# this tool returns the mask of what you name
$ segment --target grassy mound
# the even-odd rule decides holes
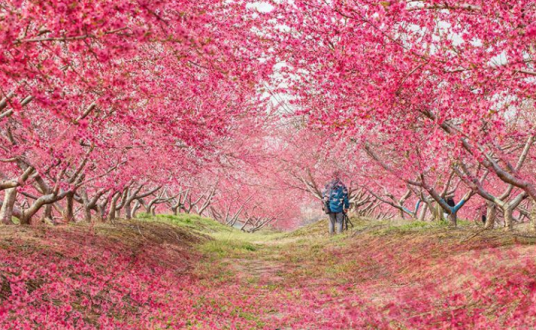
[[[192,270],[201,256],[196,246],[212,239],[202,231],[220,227],[208,219],[181,216],[163,221],[151,219],[126,221],[122,220],[109,224],[75,224],[57,227],[41,226],[1,226],[0,239],[0,329],[149,329],[184,328],[191,316],[191,312],[176,306],[192,306],[198,290],[195,286],[196,279],[192,275]]]
[[[138,219],[152,222],[163,223],[167,223],[187,229],[191,232],[195,232],[205,234],[236,231],[236,229],[231,228],[211,219],[198,216],[199,215],[187,214],[182,214],[175,215],[165,214],[161,214],[154,216],[142,213],[138,217]]]

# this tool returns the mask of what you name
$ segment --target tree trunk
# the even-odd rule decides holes
[[[125,204],[125,215],[126,219],[132,219],[132,211],[131,202],[127,201]]]
[[[496,205],[492,202],[488,202],[487,205],[486,218],[485,227],[483,228],[488,229],[493,229],[495,225],[496,215]]]
[[[513,229],[513,209],[510,207],[508,206],[503,209],[505,225],[505,230],[508,231],[512,231]]]
[[[450,225],[450,226],[455,227],[457,227],[457,213],[450,213],[452,214],[448,214],[447,218]]]
[[[63,213],[63,218],[66,224],[67,223],[74,222],[74,193],[70,193],[66,195],[66,206]]]
[[[43,215],[41,219],[42,222],[47,223],[53,224],[54,223],[52,214],[53,208],[54,207],[50,204],[45,205],[45,206]]]
[[[439,222],[442,221],[443,217],[443,210],[439,204],[435,204],[435,207],[434,204],[431,208],[431,209],[433,212],[434,220]]]
[[[108,219],[108,221],[112,221],[116,219],[116,214],[114,205],[113,202],[108,213],[107,221]]]
[[[535,202],[532,206],[530,213],[530,219],[529,230],[532,232],[536,232],[536,204]]]
[[[113,197],[111,201],[108,216],[108,221],[112,221],[116,219],[116,209],[117,201],[120,195],[117,195]]]
[[[173,214],[176,216],[178,215],[178,207],[172,207]]]
[[[132,217],[135,218],[136,218],[137,211],[141,208],[141,203],[138,201],[134,206],[131,212],[132,213]]]
[[[105,221],[106,215],[106,210],[105,206],[97,205],[97,209],[96,216],[98,221],[103,222]]]
[[[84,206],[84,219],[86,222],[91,223],[92,221],[91,208],[87,206]]]
[[[5,192],[4,201],[0,210],[0,218],[3,224],[13,224],[12,218],[13,214],[13,210],[16,200],[17,191],[16,188],[9,188],[11,189],[6,189]]]
[[[50,194],[44,195],[40,197],[29,207],[20,211],[20,217],[19,217],[21,224],[30,224],[31,219],[36,215],[43,206],[57,202],[63,198],[68,194],[66,193],[59,196],[55,194]]]
[[[421,221],[425,221],[427,211],[428,207],[429,206],[425,204],[422,208],[421,213],[420,211],[419,219],[417,220]]]
[[[107,218],[108,212],[107,214],[108,206],[111,202],[110,199],[111,199],[109,195],[107,199],[106,197],[103,202],[101,204],[97,204],[97,216],[101,222],[105,222]]]

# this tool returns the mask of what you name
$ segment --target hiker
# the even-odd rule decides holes
[[[336,226],[336,233],[339,234],[343,231],[343,223],[345,218],[346,212],[349,208],[348,191],[346,187],[340,179],[340,172],[335,171],[332,176],[332,180],[327,184],[323,193],[323,206],[325,213],[329,214],[329,233],[333,234]]]

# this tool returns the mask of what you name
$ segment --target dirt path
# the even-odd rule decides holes
[[[232,259],[230,262],[232,268],[236,272],[240,279],[249,282],[256,282],[261,283],[264,285],[273,285],[284,281],[283,273],[285,272],[285,266],[274,262],[270,262],[262,260],[238,259]]]
[[[219,304],[226,306],[236,304],[237,300],[247,300],[247,307],[241,309],[240,314],[247,319],[255,320],[255,325],[248,325],[247,329],[312,329],[305,324],[312,321],[310,313],[319,321],[312,322],[319,325],[330,322],[330,317],[326,317],[335,301],[329,297],[336,291],[336,280],[328,274],[323,273],[323,269],[330,266],[332,259],[326,255],[326,244],[332,244],[329,240],[321,239],[282,238],[277,236],[273,238],[253,237],[241,235],[237,237],[218,239],[204,247],[203,251],[207,257],[198,269],[198,273],[211,297],[217,297]],[[303,322],[302,315],[308,321],[302,325],[297,326]],[[327,287],[331,293],[322,289]],[[321,325],[314,329],[322,329]]]

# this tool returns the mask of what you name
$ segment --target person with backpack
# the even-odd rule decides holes
[[[349,208],[348,190],[340,179],[340,172],[336,171],[333,174],[332,179],[325,187],[323,194],[323,204],[324,212],[329,215],[329,234],[334,234],[335,231],[338,234],[342,233],[344,220],[346,215],[346,212]]]

